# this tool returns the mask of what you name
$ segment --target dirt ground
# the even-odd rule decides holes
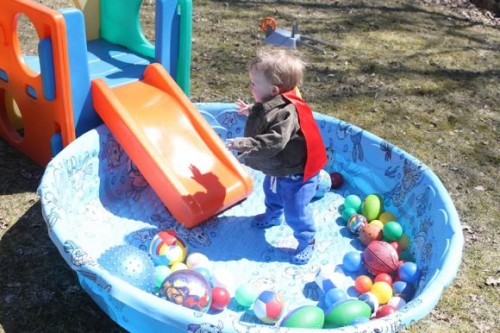
[[[328,42],[327,53],[301,49],[309,64],[302,92],[315,110],[355,124],[397,145],[427,164],[440,178],[449,192],[459,213],[466,241],[461,268],[454,283],[444,292],[440,301],[430,315],[408,328],[407,332],[495,332],[500,326],[498,311],[500,304],[499,199],[500,121],[500,20],[488,12],[478,10],[467,1],[428,0],[262,1],[238,1],[198,0],[194,2],[191,100],[197,102],[229,102],[241,98],[249,98],[245,65],[261,44],[263,35],[257,24],[263,16],[274,16],[282,27],[289,30],[294,20],[300,24],[301,32]],[[0,332],[123,332],[81,289],[75,275],[64,262],[48,237],[36,190],[44,170],[0,139]],[[154,42],[154,4],[146,1],[141,12],[145,34]],[[31,38],[29,24],[19,35],[26,54],[36,52],[36,38]],[[51,8],[63,8],[70,5],[70,0],[37,0]]]

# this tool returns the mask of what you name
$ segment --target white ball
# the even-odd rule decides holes
[[[234,293],[235,287],[235,283],[234,278],[230,271],[225,268],[221,267],[219,268],[215,268],[212,270],[212,274],[213,282],[214,287],[224,287],[232,296]]]
[[[197,267],[203,267],[208,268],[209,262],[209,260],[207,256],[201,253],[195,252],[190,254],[189,254],[186,260],[186,264],[189,269],[193,269]]]

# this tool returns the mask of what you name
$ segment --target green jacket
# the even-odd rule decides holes
[[[241,153],[238,157],[245,164],[254,169],[259,170],[267,175],[280,177],[290,175],[300,174],[304,172],[307,151],[305,139],[300,129],[298,115],[295,106],[284,99],[281,95],[277,95],[272,99],[263,103],[257,103],[251,106],[244,133],[244,137],[235,138],[233,144],[236,149]]]

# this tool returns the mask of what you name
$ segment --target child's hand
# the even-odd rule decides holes
[[[236,102],[238,113],[238,114],[248,116],[249,114],[249,105],[243,101],[239,99]]]
[[[234,146],[234,139],[229,139],[229,138],[225,140],[225,144],[227,149],[232,150],[236,150],[236,148]]]

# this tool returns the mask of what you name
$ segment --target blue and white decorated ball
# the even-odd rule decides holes
[[[155,266],[147,253],[133,246],[125,244],[123,245],[114,246],[105,251],[98,259],[98,263],[111,274],[132,285],[147,292],[153,292],[155,284]]]
[[[253,305],[253,311],[256,317],[263,322],[268,324],[272,324],[277,322],[281,316],[283,312],[284,307],[284,303],[281,297],[278,293],[271,291],[262,291],[255,301]]]
[[[329,173],[324,170],[321,170],[319,174],[319,179],[318,184],[314,198],[320,198],[324,197],[326,193],[330,191],[332,186],[332,182]]]

